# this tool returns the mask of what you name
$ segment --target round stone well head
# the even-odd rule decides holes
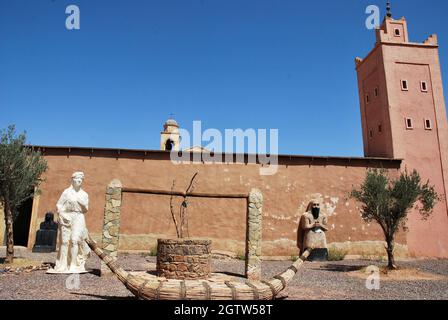
[[[183,239],[158,239],[157,252],[157,276],[169,279],[208,279],[211,275],[211,240],[185,238]]]

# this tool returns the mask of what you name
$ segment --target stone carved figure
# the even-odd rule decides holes
[[[56,249],[58,229],[58,223],[54,222],[54,214],[51,212],[47,212],[45,216],[45,221],[40,224],[40,228],[36,234],[36,240],[32,250],[32,252],[38,252],[45,253],[54,252]]]
[[[299,225],[297,243],[301,254],[307,249],[314,249],[310,255],[309,260],[327,260],[328,256],[328,252],[325,232],[328,231],[327,224],[328,224],[327,217],[320,209],[320,204],[318,200],[312,200],[308,205],[305,213],[301,217]]]
[[[80,172],[75,172],[72,176],[72,183],[70,187],[64,190],[57,204],[57,208],[59,216],[59,238],[58,255],[54,269],[50,269],[47,273],[81,273],[86,272],[85,267],[85,263],[90,254],[90,249],[84,240],[86,239],[88,233],[85,221],[85,215],[88,210],[88,195],[81,187],[84,180],[84,173]]]

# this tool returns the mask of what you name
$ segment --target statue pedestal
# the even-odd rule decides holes
[[[91,272],[87,270],[79,271],[57,271],[53,269],[48,269],[46,273],[47,274],[81,274],[88,273]]]
[[[328,261],[328,249],[326,248],[316,248],[318,249],[313,249],[307,260],[307,261],[316,262],[324,262]]]

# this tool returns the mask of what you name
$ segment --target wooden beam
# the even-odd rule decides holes
[[[129,193],[149,194],[164,195],[169,195],[185,197],[191,197],[214,198],[238,199],[247,199],[249,194],[229,194],[207,193],[203,193],[197,192],[187,193],[180,191],[173,191],[159,190],[149,189],[127,188],[122,188],[122,192]]]

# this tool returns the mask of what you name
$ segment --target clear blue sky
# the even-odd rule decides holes
[[[183,127],[190,130],[193,120],[202,120],[204,128],[279,128],[280,154],[363,156],[359,105],[354,57],[364,57],[372,48],[375,40],[374,31],[365,29],[365,8],[370,4],[377,4],[384,10],[386,0],[320,0],[310,1],[288,0],[163,0],[154,1],[132,0],[32,0],[0,0],[0,129],[15,123],[19,131],[27,130],[29,142],[36,145],[72,146],[158,149],[161,126],[171,112]],[[394,18],[405,16],[408,21],[411,41],[421,42],[434,32],[439,36],[441,61],[446,94],[448,77],[448,2],[444,0],[392,0]],[[69,32],[65,27],[65,7],[70,4],[77,4],[81,11],[81,30]]]

